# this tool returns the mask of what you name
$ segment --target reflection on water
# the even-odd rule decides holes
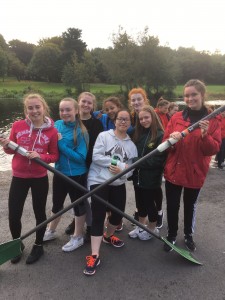
[[[0,105],[1,109],[0,116],[0,133],[4,133],[7,137],[9,135],[10,129],[13,122],[17,120],[22,119],[24,118],[23,107],[22,101],[15,99],[0,99]],[[11,165],[12,155],[8,155],[3,152],[1,145],[0,148],[0,171],[12,170],[11,169]],[[57,120],[58,118],[58,101],[52,102],[54,101],[49,101],[48,104],[52,113],[51,114],[53,120]],[[225,100],[213,100],[211,101],[207,101],[207,104],[211,105],[215,105],[217,107],[223,105],[225,105]],[[185,103],[181,101],[177,101],[180,106],[180,110],[184,104]]]
[[[0,145],[0,171],[4,171],[11,170],[11,165],[12,155],[8,155],[4,152],[2,147]],[[4,133],[7,137],[9,134],[9,129],[4,128]]]

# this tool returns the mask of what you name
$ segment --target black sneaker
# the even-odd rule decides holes
[[[21,245],[21,251],[22,253],[15,257],[11,259],[11,263],[14,264],[18,263],[21,259],[24,248],[25,250],[25,246],[22,242]]]
[[[170,237],[168,235],[166,239],[172,244],[175,245],[176,241],[176,238],[174,237]],[[164,243],[164,245],[163,249],[167,252],[169,252],[173,250],[173,248],[171,248],[168,244]]]
[[[35,245],[34,243],[34,245],[31,252],[28,257],[26,261],[26,264],[32,264],[39,260],[39,259],[44,253],[43,246],[41,245]]]
[[[162,215],[159,215],[158,213],[157,219],[156,228],[160,229],[161,228],[163,227],[163,219],[164,215],[162,211]]]
[[[193,240],[192,236],[188,235],[190,236],[186,235],[185,238],[185,244],[188,250],[193,251],[197,250],[196,249],[196,245],[194,241]]]
[[[92,256],[87,256],[86,259],[86,266],[84,270],[83,271],[84,274],[87,275],[94,275],[96,271],[96,267],[100,264],[100,260],[98,256],[97,258],[97,255],[90,255]]]
[[[112,235],[108,237],[107,238],[105,233],[103,236],[103,242],[106,243],[110,244],[115,247],[120,247],[124,246],[124,242],[118,238],[116,236]]]
[[[75,219],[72,220],[72,221],[65,230],[65,233],[69,235],[73,234],[75,229]]]

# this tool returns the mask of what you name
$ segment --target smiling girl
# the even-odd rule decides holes
[[[49,117],[49,109],[47,103],[41,95],[37,94],[30,94],[24,98],[24,112],[27,119],[18,121],[13,124],[9,139],[0,139],[0,143],[4,146],[5,153],[14,154],[12,162],[12,168],[13,176],[10,188],[9,197],[9,223],[10,229],[13,239],[20,238],[22,227],[21,220],[24,204],[29,190],[31,188],[33,209],[36,219],[36,226],[46,220],[46,215],[45,210],[49,185],[48,181],[47,170],[31,160],[37,156],[47,163],[52,163],[56,161],[59,156],[57,144],[57,131],[54,127],[54,123]],[[27,264],[31,264],[37,261],[44,253],[42,244],[46,226],[36,232],[36,239],[31,252],[26,261]],[[10,140],[25,148],[29,154],[25,157],[10,149],[7,146]],[[10,260],[14,264],[20,261],[22,254]],[[23,242],[20,250],[24,250]]]
[[[96,141],[93,151],[93,157],[88,176],[88,180],[91,190],[99,186],[112,176],[119,173],[132,163],[132,159],[137,156],[137,151],[134,144],[126,133],[131,121],[129,112],[125,110],[120,110],[115,117],[115,130],[111,130],[100,133]],[[104,226],[104,222],[106,214],[106,206],[93,197],[92,198],[91,204],[92,212],[91,243],[92,252],[91,255],[86,257],[86,267],[84,270],[84,275],[95,275],[96,267],[100,264],[99,254],[101,243],[102,241],[117,248],[124,246],[124,242],[115,236],[114,233],[122,218],[120,215],[112,211],[109,220],[106,231],[103,236]],[[122,211],[125,211],[126,195],[126,190],[125,183],[127,178],[132,175],[132,171],[118,179],[111,184],[106,186],[97,192],[96,194],[115,206]]]
[[[192,251],[196,250],[196,245],[193,239],[197,201],[200,191],[204,183],[209,167],[211,156],[217,153],[220,147],[221,139],[221,134],[219,122],[216,118],[209,120],[200,121],[199,128],[183,139],[181,132],[204,117],[209,113],[205,105],[206,88],[203,82],[196,79],[192,79],[185,84],[184,89],[184,102],[187,104],[183,111],[178,112],[172,117],[165,130],[164,139],[165,140],[171,137],[178,140],[176,144],[168,150],[168,155],[165,167],[164,176],[166,180],[165,185],[166,190],[167,206],[168,234],[166,239],[175,245],[178,229],[178,219],[181,194],[183,190],[184,214],[184,241],[187,248]],[[173,249],[166,244],[164,244],[164,251],[170,251]]]
[[[59,108],[59,112],[61,120],[55,121],[55,126],[58,131],[58,145],[60,154],[59,159],[55,164],[55,168],[81,185],[85,186],[86,182],[86,174],[87,172],[86,159],[88,148],[88,139],[89,141],[87,130],[80,120],[78,112],[78,102],[71,98],[65,98],[60,101]],[[52,214],[55,214],[62,209],[67,193],[70,197],[72,203],[73,202],[84,194],[80,189],[76,189],[60,177],[55,175],[53,178],[53,201]],[[74,207],[75,217],[75,222],[76,224],[74,233],[67,244],[62,247],[63,251],[68,252],[72,251],[83,245],[84,241],[83,234],[83,229],[86,216],[86,209],[84,201]],[[52,240],[56,238],[55,231],[60,220],[60,216],[51,222],[45,233],[44,241]]]
[[[162,181],[162,176],[165,159],[165,152],[151,157],[150,157],[140,164],[133,174],[133,181],[135,193],[136,206],[138,211],[139,222],[145,225],[148,217],[148,228],[153,231],[158,232],[156,228],[157,217],[158,215],[156,203],[158,200],[162,198],[162,191],[161,187]],[[134,162],[141,158],[158,147],[162,140],[164,131],[162,126],[153,108],[148,105],[141,108],[139,112],[139,116],[134,133],[133,139],[138,151],[138,157],[133,160]],[[130,238],[138,238],[141,240],[148,240],[152,238],[151,234],[148,233],[137,226],[134,230],[129,233]]]

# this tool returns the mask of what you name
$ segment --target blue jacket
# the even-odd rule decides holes
[[[59,152],[60,156],[58,160],[55,165],[55,168],[64,174],[68,176],[76,176],[84,174],[87,172],[86,161],[87,152],[88,148],[80,127],[77,127],[77,145],[74,144],[74,138],[73,134],[74,132],[75,122],[67,123],[66,124],[63,120],[59,120],[55,122],[55,127],[57,128],[58,132],[62,134],[62,139],[58,141]]]
[[[109,130],[110,129],[115,129],[115,125],[113,121],[109,118],[107,114],[102,113],[102,111],[95,111],[94,110],[93,115],[96,119],[99,119],[102,123],[104,130],[105,131]]]

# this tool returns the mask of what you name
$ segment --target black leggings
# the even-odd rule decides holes
[[[149,222],[156,222],[158,213],[157,207],[156,203],[158,199],[161,199],[162,191],[161,187],[154,189],[144,189],[136,186],[134,187],[135,193],[135,197],[139,216],[144,218],[144,217],[148,216]]]
[[[53,177],[53,204],[52,211],[54,214],[58,212],[63,209],[63,207],[67,194],[69,194],[72,203],[79,198],[84,195],[84,192],[77,188],[76,188],[66,181],[62,179],[59,176],[55,175]],[[85,201],[87,201],[87,199],[86,199],[74,207],[74,210],[75,216],[81,216],[85,214],[86,212],[86,208]],[[70,176],[68,177],[78,183],[84,187],[86,187],[86,174],[81,174],[83,175],[75,176]]]
[[[13,239],[18,239],[21,235],[21,231],[22,227],[21,220],[22,215],[25,201],[29,190],[31,187],[33,210],[35,215],[36,221],[36,226],[46,220],[46,205],[49,186],[48,177],[46,176],[41,178],[23,178],[13,177],[10,188],[8,205],[9,211],[9,225],[10,229]],[[43,237],[46,229],[46,225],[36,232],[36,237],[35,244],[41,245],[43,241]]]
[[[184,235],[190,235],[194,232],[195,220],[197,200],[200,190],[201,189],[197,189],[187,188],[173,184],[168,181],[165,182],[167,205],[167,209],[168,231],[168,235],[172,237],[176,237],[177,235],[178,227],[179,213],[181,193],[183,188],[184,217]]]
[[[124,212],[125,208],[126,200],[126,189],[125,184],[121,184],[123,185],[115,186],[109,185],[103,188],[98,192],[95,194],[102,198],[106,201],[113,205],[117,208]],[[103,235],[104,227],[104,222],[106,214],[107,207],[108,206],[103,204],[99,201],[93,197],[91,197],[92,220],[91,233],[92,236],[101,236]],[[116,226],[119,225],[122,219],[122,216],[112,210],[109,219],[109,223]],[[100,185],[91,185],[89,190],[92,190],[98,186]]]

